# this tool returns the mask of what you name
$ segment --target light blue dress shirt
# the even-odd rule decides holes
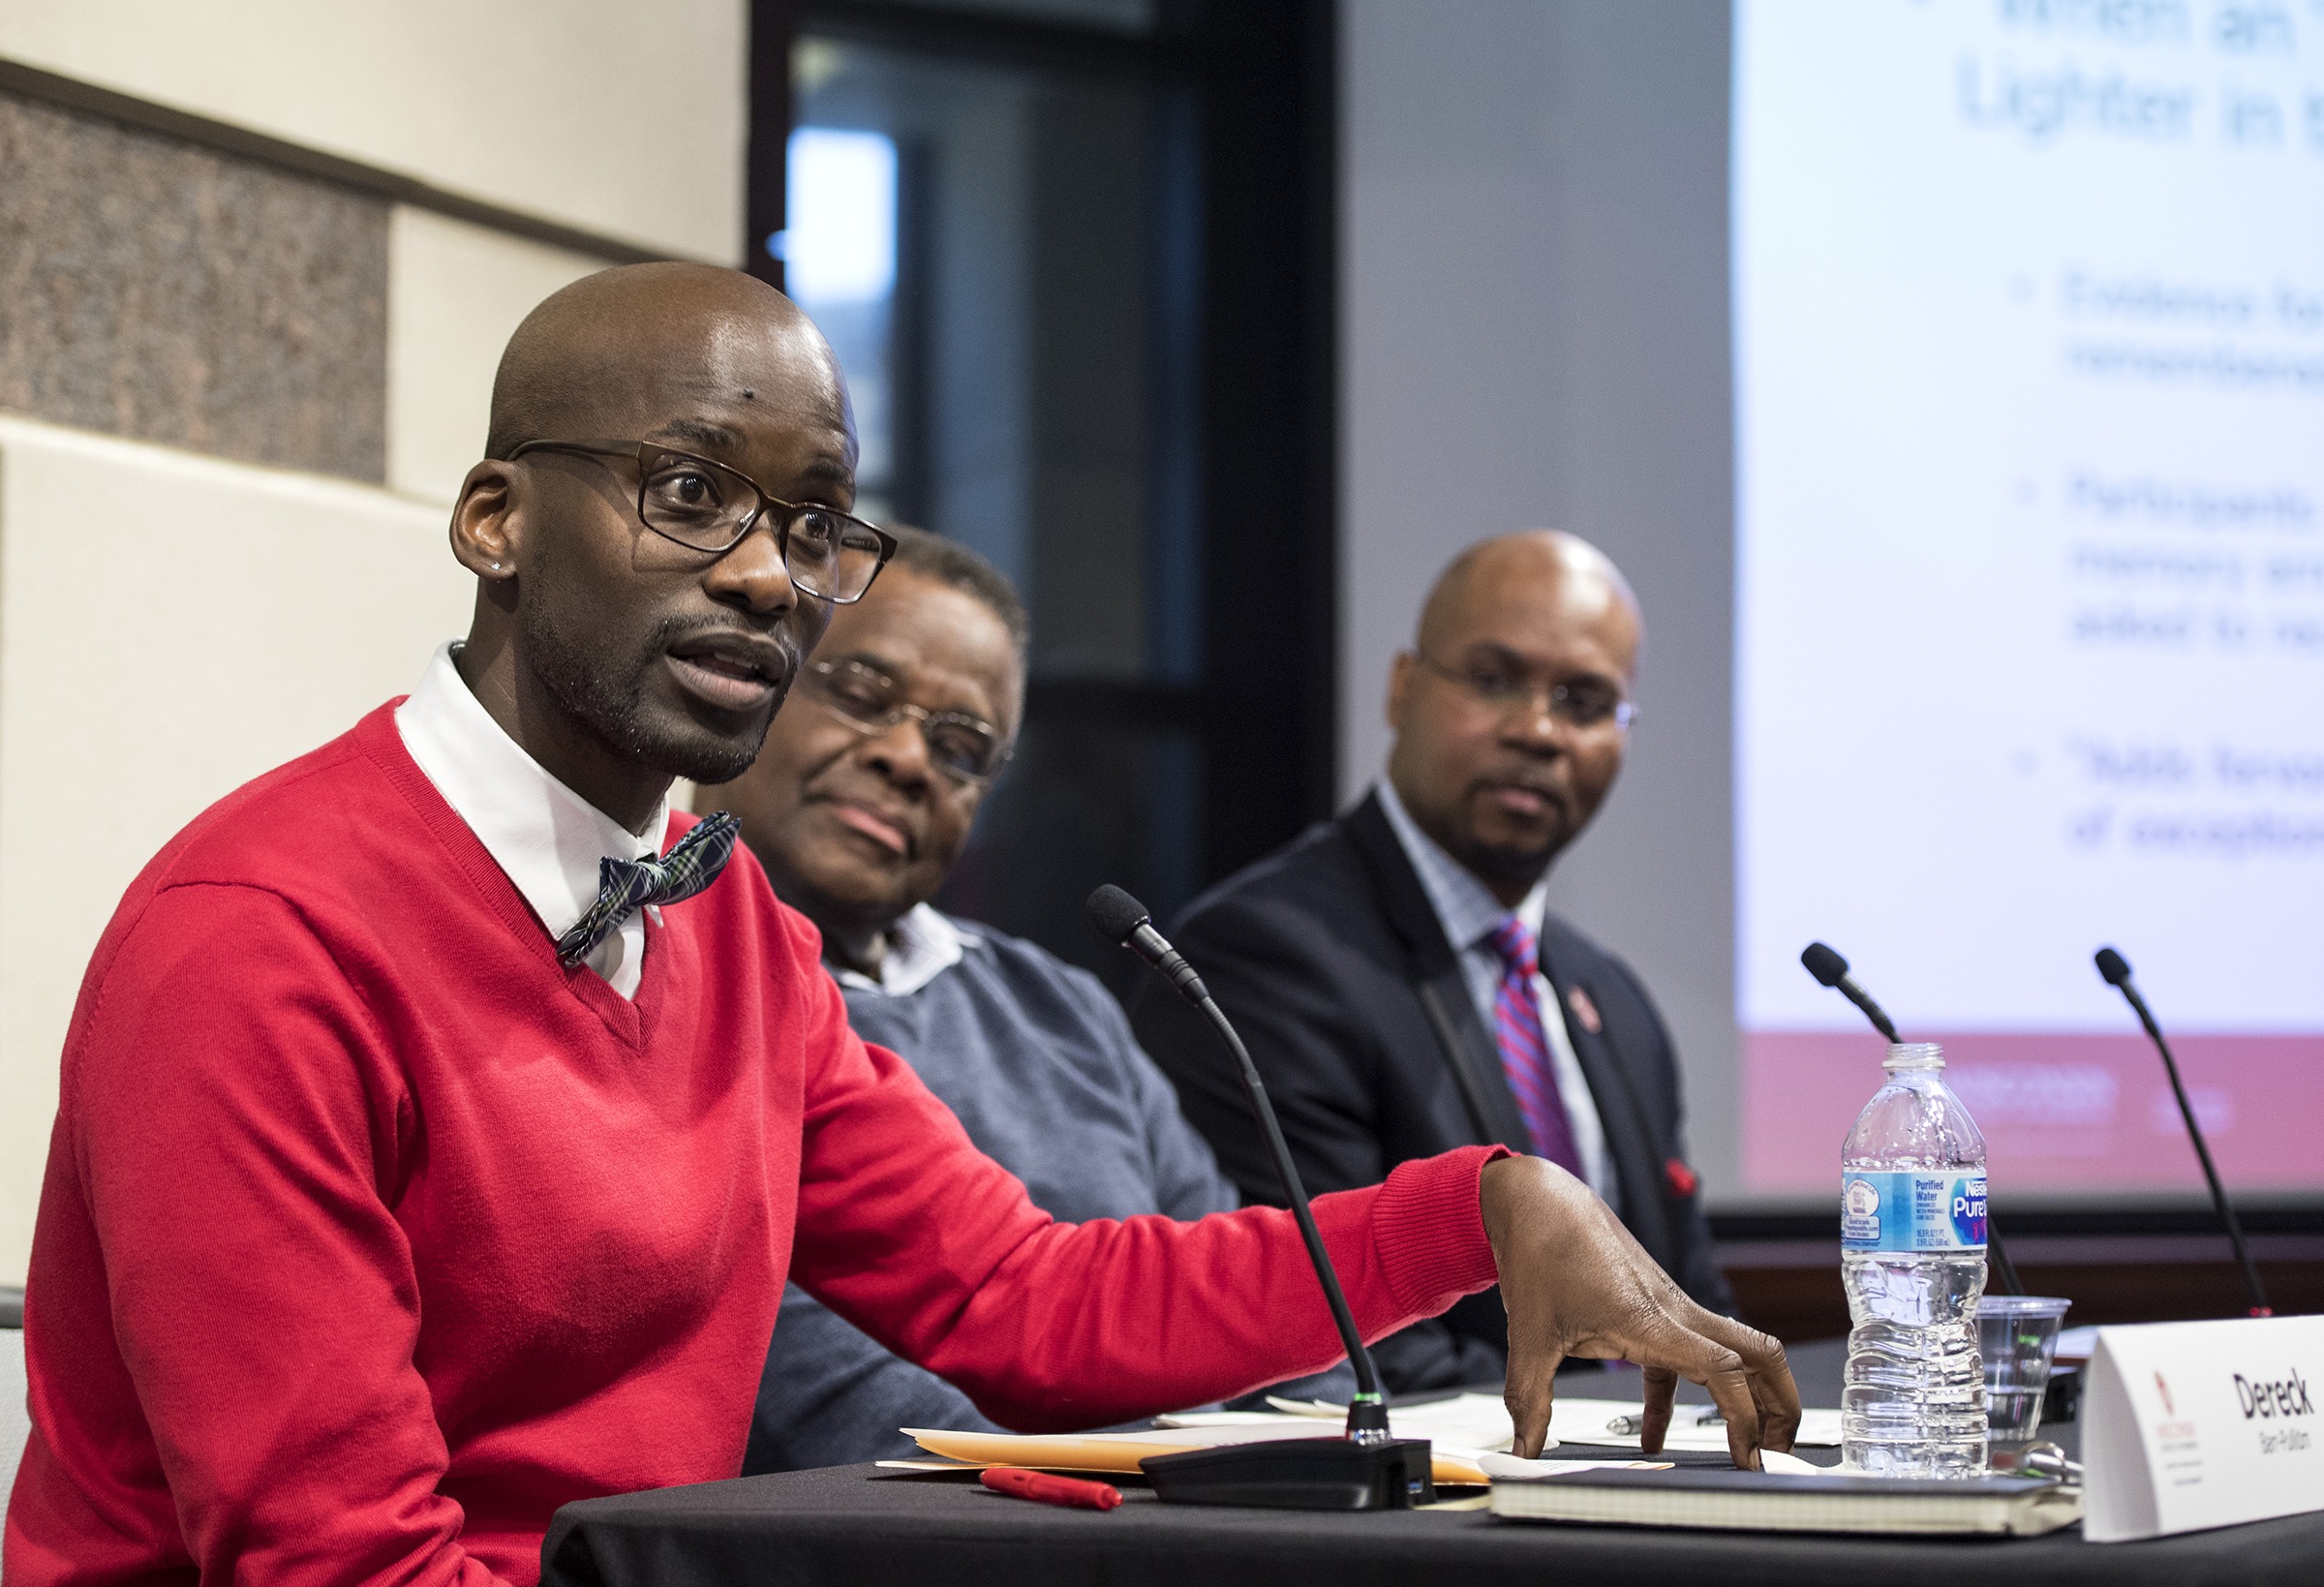
[[[1539,938],[1545,912],[1547,882],[1545,875],[1513,910],[1503,905],[1487,887],[1419,827],[1385,778],[1376,788],[1391,824],[1419,877],[1449,941],[1454,948],[1474,1003],[1488,1035],[1494,1030],[1503,961],[1491,939],[1499,923],[1513,913]],[[1619,1189],[1606,1149],[1603,1124],[1553,987],[1537,969],[1531,981],[1550,1049],[1558,1092],[1568,1115],[1585,1179],[1600,1196],[1618,1209]]]

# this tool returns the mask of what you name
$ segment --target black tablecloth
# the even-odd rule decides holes
[[[1102,1582],[1108,1587],[1210,1587],[1252,1579],[1269,1587],[1357,1587],[1368,1583],[1476,1587],[1496,1583],[1682,1583],[1689,1587],[1832,1581],[1853,1587],[1963,1587],[1963,1583],[2154,1583],[2160,1587],[2324,1582],[2324,1513],[2133,1544],[2089,1545],[2076,1528],[2039,1539],[1890,1539],[1586,1527],[1503,1521],[1480,1512],[1315,1513],[1162,1506],[1133,1479],[1121,1481],[1127,1502],[1114,1512],[1068,1511],[992,1494],[968,1477],[890,1474],[863,1465],[676,1488],[565,1506],[544,1546],[544,1582],[560,1587],[729,1583],[1035,1587]],[[1845,1345],[1827,1340],[1793,1348],[1790,1361],[1807,1404],[1836,1404]],[[1588,1374],[1560,1378],[1560,1393],[1635,1399],[1636,1388]],[[1565,1447],[1560,1458],[1635,1457],[1636,1452]],[[2074,1454],[2076,1427],[2043,1430]],[[1800,1450],[1802,1456],[1827,1464],[1837,1450]],[[1682,1385],[1681,1398],[1699,1402],[1701,1390]],[[1724,1456],[1674,1457],[1724,1465]]]
[[[1691,1587],[1830,1581],[1864,1587],[2004,1583],[2313,1584],[2324,1574],[2324,1513],[2131,1544],[2089,1545],[2075,1529],[2038,1539],[1927,1540],[1643,1530],[1509,1522],[1479,1512],[1313,1513],[1164,1506],[1128,1484],[1124,1506],[1108,1513],[1064,1510],[992,1494],[966,1477],[914,1477],[848,1466],[576,1503],[561,1510],[544,1550],[545,1581],[560,1587],[714,1583],[1033,1587],[1206,1587],[1251,1580],[1272,1587],[1406,1584],[1684,1583]]]

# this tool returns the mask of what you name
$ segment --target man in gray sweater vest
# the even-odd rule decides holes
[[[731,809],[780,897],[815,922],[858,1034],[902,1055],[958,1116],[979,1147],[1020,1176],[1037,1206],[1067,1222],[1157,1213],[1187,1221],[1238,1205],[1208,1147],[1180,1115],[1175,1089],[1136,1044],[1123,1013],[1099,981],[1030,943],[944,916],[929,904],[960,853],[984,791],[1006,759],[1022,708],[1026,616],[1000,573],[955,542],[899,528],[900,550],[860,604],[839,607],[790,707],[778,715],[757,763],[733,783],[700,790],[697,809]],[[756,1403],[746,1473],[855,1463],[913,1452],[898,1427],[994,1428],[956,1388],[895,1356],[792,1286],[787,1290]]]

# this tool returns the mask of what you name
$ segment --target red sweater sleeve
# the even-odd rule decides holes
[[[275,894],[240,885],[168,889],[151,902],[120,955],[65,1074],[64,1136],[103,1264],[109,1317],[45,1317],[54,1340],[109,1328],[119,1365],[90,1351],[88,1370],[130,1375],[135,1397],[104,1393],[118,1419],[142,1414],[162,1465],[186,1544],[206,1580],[479,1582],[494,1579],[460,1547],[461,1506],[436,1491],[448,1456],[413,1357],[419,1311],[411,1247],[382,1196],[397,1173],[390,1144],[411,1135],[409,1109],[369,1011],[291,907]],[[102,1428],[89,1447],[56,1451],[61,1462],[105,1459]]]
[[[791,1274],[810,1293],[894,1351],[961,1386],[995,1420],[1029,1431],[1087,1427],[1220,1399],[1328,1366],[1343,1353],[1291,1213],[1251,1207],[1184,1225],[1156,1215],[1061,1225],[1032,1205],[1021,1183],[975,1148],[959,1123],[900,1058],[852,1035],[835,986],[808,997],[809,1063],[798,1231]],[[1478,1175],[1503,1148],[1473,1147],[1399,1166],[1381,1186],[1318,1197],[1313,1209],[1363,1337],[1372,1340],[1490,1286],[1497,1276],[1478,1207]]]

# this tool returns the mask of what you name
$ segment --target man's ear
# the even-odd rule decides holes
[[[465,478],[450,521],[449,535],[454,557],[478,579],[493,582],[514,579],[524,532],[515,505],[518,489],[517,472],[507,463],[488,459],[474,466]]]
[[[1412,677],[1415,657],[1410,651],[1399,651],[1392,660],[1386,704],[1385,716],[1388,724],[1401,735],[1405,708]]]

